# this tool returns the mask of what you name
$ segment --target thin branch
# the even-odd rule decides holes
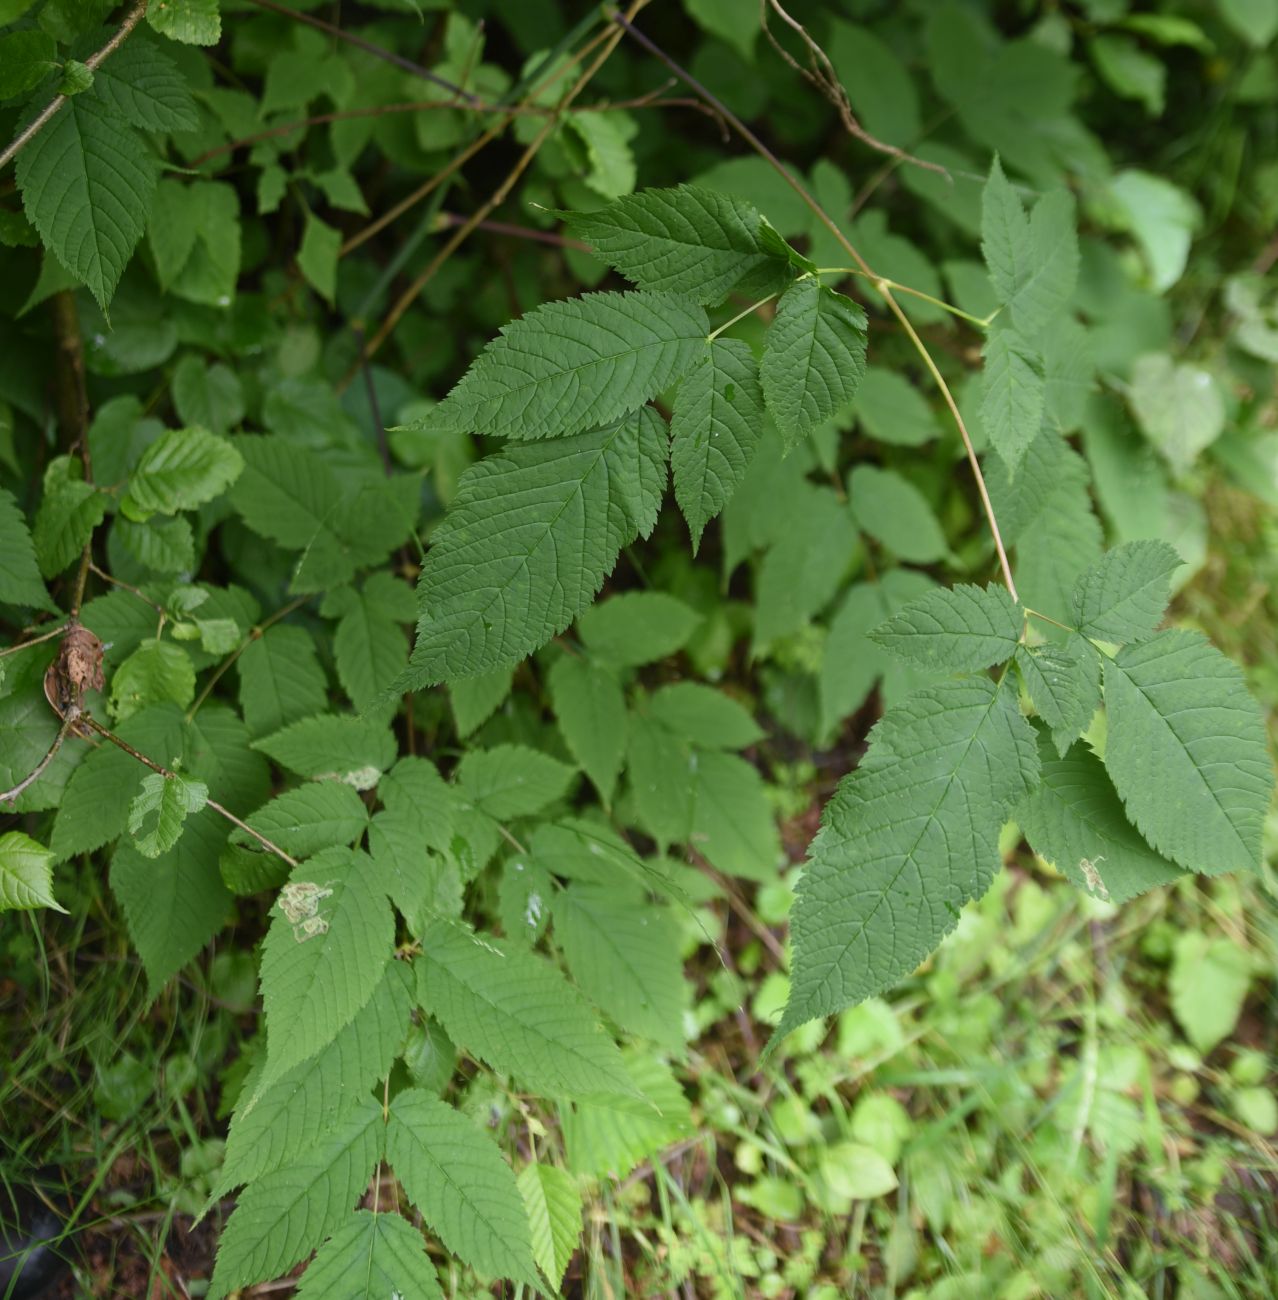
[[[744,122],[705,87],[624,17],[613,11],[610,18],[716,109],[737,134],[776,171],[845,250],[863,275],[870,280],[915,347],[941,393],[961,436],[999,559],[1005,585],[1015,600],[1017,595],[1010,564],[977,455],[953,394],[926,346],[894,296],[889,282],[877,275],[839,227],[806,188]]]
[[[152,760],[98,722],[89,713],[81,713],[75,721],[86,726],[167,780],[177,779],[177,774]],[[297,867],[299,862],[266,837],[255,830],[215,800],[208,798],[206,802],[207,806],[260,843],[265,849],[279,857],[293,868]]]
[[[0,803],[13,802],[29,787],[36,782],[48,767],[59,751],[66,737],[74,726],[75,718],[67,717],[63,721],[48,750],[32,772],[15,786],[0,794]]]
[[[69,625],[63,624],[43,634],[0,650],[0,657],[15,654],[25,650],[33,646],[55,638],[64,635]]]
[[[0,155],[0,169],[6,165],[41,131],[67,101],[67,96],[57,95],[5,149]],[[118,29],[106,43],[85,61],[85,66],[91,70],[95,69],[121,45],[145,15],[148,0],[140,0],[128,13]]]
[[[560,101],[553,116],[548,118],[502,182],[489,198],[455,233],[434,256],[423,271],[394,303],[379,328],[361,354],[361,364],[376,353],[393,331],[399,321],[437,271],[490,213],[502,204],[551,133],[558,125],[561,117],[611,54],[622,36],[618,30],[606,38],[599,52]],[[634,0],[627,14],[632,18],[645,4],[647,0]],[[349,383],[352,374],[348,373],[343,382],[343,386]]]
[[[272,0],[249,0],[252,4],[312,27],[446,90],[472,107],[487,107],[479,97],[439,76],[423,66],[313,15],[291,9]]]
[[[560,248],[568,248],[586,252],[591,251],[590,246],[583,241],[566,237],[552,231],[543,231],[510,223],[487,220],[479,221],[477,228],[494,233],[541,243]],[[469,219],[461,214],[449,213],[440,213],[437,219],[440,229],[459,227],[465,225]]]

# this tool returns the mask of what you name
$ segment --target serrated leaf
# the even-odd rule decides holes
[[[150,24],[156,31],[181,43],[209,46],[217,44],[221,35],[219,0],[156,0],[148,8],[147,17]]]
[[[551,1097],[591,1097],[634,1098],[635,1090],[624,1070],[615,1044],[605,1035],[578,994],[552,965],[531,953],[500,945],[447,922],[435,921],[424,930],[419,968],[422,1006],[442,1023],[450,1038],[501,1072],[512,1074],[533,1089]]]
[[[708,346],[709,323],[703,310],[689,299],[665,293],[632,291],[624,293],[594,293],[581,298],[545,304],[503,328],[499,337],[487,346],[442,404],[432,410],[428,423],[521,440],[564,437],[623,419],[675,382]]]
[[[552,903],[555,931],[570,971],[580,989],[622,1028],[675,1050],[682,1049],[682,973],[678,937],[668,915],[660,908],[636,903],[610,888],[575,883],[554,895]]]
[[[176,574],[191,572],[195,563],[195,548],[194,533],[188,520],[179,518],[153,518],[143,523],[136,522],[120,514],[112,524],[111,540],[119,545],[139,564],[158,573]],[[234,636],[224,652],[229,652],[238,640],[238,627],[231,621]]]
[[[141,520],[153,514],[169,515],[196,507],[215,498],[234,482],[243,468],[243,460],[232,444],[224,438],[197,427],[181,430],[168,430],[148,446],[133,471],[121,507],[130,517]]]
[[[62,457],[51,463],[44,476],[44,492],[34,520],[32,538],[41,574],[50,579],[63,571],[79,556],[97,526],[105,516],[108,500],[107,495],[72,474],[70,458]]]
[[[581,658],[565,654],[551,668],[547,680],[558,725],[570,751],[597,789],[605,805],[610,804],[624,756],[627,720],[624,696],[620,685],[612,671]]]
[[[295,1163],[265,1175],[244,1191],[220,1238],[215,1269],[208,1293],[210,1300],[218,1300],[254,1282],[273,1279],[287,1272],[341,1225],[365,1190],[382,1148],[383,1124],[381,1108],[370,1100],[354,1110]]]
[[[530,446],[513,446],[480,462],[463,475],[450,512],[434,534],[418,586],[422,614],[409,668],[396,687],[415,690],[445,679],[476,676],[519,660],[563,630],[585,608],[611,570],[622,547],[653,528],[665,484],[666,437],[663,422],[647,408],[602,431]]]
[[[537,1263],[557,1291],[560,1287],[568,1265],[581,1239],[583,1206],[581,1196],[572,1178],[563,1169],[532,1161],[520,1171],[517,1181],[527,1211],[533,1253]]]
[[[356,710],[367,710],[403,670],[408,658],[408,642],[403,630],[398,623],[386,615],[366,593],[362,593],[353,600],[339,623],[333,638],[333,649],[339,679]]]
[[[1014,691],[977,676],[924,689],[887,712],[871,734],[871,746],[859,768],[842,782],[826,810],[799,886],[790,928],[794,954],[791,996],[773,1042],[807,1020],[826,1015],[881,991],[910,973],[956,924],[961,906],[984,893],[999,865],[998,835],[1005,817],[1038,779],[1038,758],[1034,734],[1017,709]]]
[[[154,859],[171,849],[181,838],[187,816],[200,811],[208,801],[208,788],[203,782],[188,780],[179,776],[166,777],[158,773],[149,773],[143,780],[141,788],[130,806],[128,828],[134,838],[136,850],[146,858]]]
[[[260,974],[267,1034],[267,1060],[262,1083],[270,1083],[329,1044],[369,1001],[391,956],[394,934],[392,911],[369,857],[345,848],[323,851],[296,867],[272,908],[272,920],[263,948]]]
[[[368,810],[359,795],[351,786],[338,782],[327,781],[308,783],[278,795],[246,819],[248,825],[294,857],[305,857],[327,848],[352,845],[361,838],[368,824]]]
[[[1042,357],[1014,329],[996,326],[989,334],[984,350],[983,394],[980,413],[982,425],[991,444],[1013,472],[1017,469],[1027,449],[1037,435],[1043,421],[1045,388]]]
[[[143,230],[156,182],[156,166],[137,134],[105,102],[90,93],[68,99],[48,124],[18,155],[16,173],[26,215],[62,264],[86,285],[105,311]]]
[[[327,683],[316,652],[314,639],[299,627],[276,625],[249,641],[236,663],[240,681],[239,698],[247,725],[255,736],[275,733],[288,724],[324,711],[327,703]]]
[[[671,424],[671,459],[676,499],[691,531],[694,554],[698,549],[705,525],[721,511],[741,481],[752,460],[762,432],[765,414],[757,363],[748,344],[738,339],[715,339],[704,358],[694,364],[676,393]]]
[[[761,774],[755,767],[736,755],[713,751],[695,752],[690,842],[713,866],[731,875],[764,882],[774,880],[783,854],[772,808]]]
[[[0,488],[0,603],[50,610],[53,606],[42,580],[33,543],[24,518],[13,495]]]
[[[265,1088],[258,1088],[252,1075],[246,1083],[229,1130],[216,1196],[300,1160],[317,1141],[369,1097],[370,1088],[386,1077],[405,1040],[412,1009],[413,982],[408,964],[392,960],[365,1007],[314,1057],[305,1061]]]
[[[1089,569],[1079,577],[1073,592],[1073,611],[1078,630],[1084,635],[1097,640],[1122,644],[1146,639],[1154,634],[1163,616],[1170,594],[1171,575],[1184,563],[1173,547],[1162,541],[1146,540],[1125,543],[1107,552],[1098,564]]]
[[[475,678],[463,679],[449,685],[450,701],[459,735],[468,736],[488,720],[509,696],[513,682],[513,668],[507,667]]]
[[[982,249],[996,291],[1022,335],[1030,338],[1066,308],[1077,278],[1079,258],[1072,197],[1064,190],[1051,191],[1037,202],[1029,219],[996,157],[982,197]]]
[[[369,789],[376,785],[380,777],[395,761],[396,747],[393,735],[385,724],[353,715],[320,715],[303,719],[253,743],[253,747],[296,774],[313,780],[342,782],[358,790]]]
[[[613,667],[635,667],[666,658],[686,645],[703,617],[683,602],[663,592],[628,592],[602,601],[586,610],[578,619],[578,632],[590,655]]]
[[[1058,754],[1062,756],[1088,727],[1101,701],[1100,687],[1101,655],[1078,637],[1072,636],[1063,642],[1035,647],[1019,646],[1016,652],[1016,661],[1034,708],[1051,730]]]
[[[569,113],[564,123],[579,137],[584,148],[589,169],[583,177],[583,184],[606,199],[615,199],[632,191],[636,180],[636,166],[628,135],[615,114],[611,116],[602,112]],[[621,121],[627,120],[622,113]]]
[[[245,408],[242,386],[234,371],[223,364],[206,365],[200,357],[189,353],[177,364],[172,381],[173,401],[179,417],[187,426],[203,426],[220,435],[243,420]]]
[[[457,779],[464,793],[490,816],[500,820],[536,814],[566,793],[575,775],[575,769],[549,756],[523,745],[505,744],[486,750],[470,750],[458,764]]]
[[[1139,644],[1126,647],[1104,664],[1105,705],[1109,722],[1104,763],[1134,823],[1154,849],[1191,870],[1212,874],[1255,869],[1259,859],[1263,824],[1274,782],[1261,712],[1247,690],[1240,670],[1197,632],[1165,631]]]
[[[92,93],[134,126],[149,131],[193,131],[200,125],[194,102],[185,79],[174,62],[154,43],[145,37],[136,34],[95,69]]]
[[[0,912],[8,910],[28,910],[40,907],[48,907],[60,912],[66,912],[56,901],[53,894],[52,869],[55,855],[37,841],[19,831],[10,831],[0,837]]]
[[[622,198],[597,211],[565,213],[565,223],[571,232],[588,243],[600,258],[641,288],[684,295],[706,305],[720,302],[743,276],[767,267],[773,261],[759,239],[759,214],[751,205],[729,195],[688,185],[665,189],[647,189]]]
[[[861,307],[809,277],[794,282],[782,296],[766,336],[760,376],[765,403],[788,445],[796,444],[852,401],[865,370],[867,321]]]
[[[949,589],[938,589],[909,604],[868,634],[874,642],[900,657],[928,667],[956,672],[973,671],[1005,662],[1015,653],[1022,633],[1023,616],[1004,587],[961,584]]]
[[[120,723],[148,706],[171,701],[183,708],[192,702],[195,692],[195,672],[190,657],[184,649],[167,641],[148,639],[120,664],[110,680],[110,706],[113,715]]]
[[[1038,737],[1041,777],[1040,785],[1016,808],[1015,819],[1035,852],[1069,878],[1079,888],[1119,904],[1181,876],[1184,868],[1160,855],[1146,843],[1129,821],[1101,760],[1083,744],[1076,744],[1062,757],[1050,745],[1042,729]]]
[[[298,1283],[297,1295],[308,1300],[386,1300],[391,1297],[444,1300],[434,1265],[425,1248],[421,1234],[397,1213],[359,1209],[320,1249]]]
[[[934,512],[924,496],[913,484],[896,472],[861,463],[851,472],[848,486],[853,516],[862,530],[902,559],[914,563],[927,563],[943,558],[948,552],[943,532]]]
[[[40,30],[30,29],[0,35],[0,100],[15,99],[33,89],[57,67],[55,42],[52,36]],[[0,21],[6,24],[12,19],[6,14],[0,16]]]
[[[515,1178],[497,1146],[468,1117],[419,1088],[399,1093],[391,1104],[386,1135],[387,1157],[407,1194],[449,1250],[483,1274],[508,1278],[539,1286],[530,1242],[528,1220]]]

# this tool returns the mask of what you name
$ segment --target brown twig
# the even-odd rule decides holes
[[[0,154],[0,169],[11,160],[41,131],[67,101],[67,96],[57,95]],[[85,66],[93,71],[122,44],[145,15],[147,0],[139,0],[126,16],[118,29],[106,43],[85,61]]]
[[[37,781],[54,759],[75,722],[75,718],[64,718],[58,731],[48,750],[32,772],[15,786],[0,794],[0,803],[13,802],[29,787]]]
[[[619,30],[605,37],[599,52],[569,89],[502,182],[479,209],[462,224],[392,306],[376,332],[361,353],[361,364],[376,353],[393,331],[400,319],[445,262],[491,212],[502,204],[567,110],[614,50],[622,34]],[[647,0],[634,0],[628,11],[627,18],[632,17],[642,8]],[[342,386],[349,384],[354,372],[354,368],[344,377]]]
[[[98,722],[89,713],[82,713],[76,720],[116,746],[156,773],[168,780],[177,779],[177,774],[146,756]],[[255,830],[215,800],[209,797],[206,801],[207,806],[257,841],[266,849],[294,868],[300,865],[298,861],[265,836]]]
[[[439,76],[423,66],[313,15],[291,9],[272,0],[249,0],[256,6],[279,14],[294,21],[310,26],[442,88],[474,107],[487,107],[479,97]]]
[[[592,251],[586,242],[563,236],[554,231],[544,231],[499,221],[483,220],[478,223],[477,228],[497,234],[543,243],[554,247],[569,248],[585,252]],[[438,219],[441,228],[450,228],[464,226],[469,219],[460,214],[450,213],[440,213]]]

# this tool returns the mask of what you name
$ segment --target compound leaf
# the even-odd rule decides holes
[[[1016,652],[1016,662],[1031,700],[1040,717],[1051,729],[1058,753],[1061,757],[1087,728],[1101,701],[1100,684],[1100,656],[1094,648],[1077,636],[1072,635],[1064,642],[1035,647],[1019,646]]]
[[[1132,820],[1154,849],[1191,870],[1211,874],[1255,869],[1260,855],[1262,829],[1274,782],[1261,711],[1246,689],[1241,670],[1198,633],[1172,629],[1125,648],[1104,664],[1105,705],[1109,723],[1104,762]]]

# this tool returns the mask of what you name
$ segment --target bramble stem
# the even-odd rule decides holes
[[[82,713],[74,720],[79,724],[83,724],[167,780],[177,779],[177,774],[154,761],[123,740],[86,713]],[[266,837],[255,830],[215,800],[207,798],[206,805],[257,841],[266,849],[279,857],[292,867],[297,867],[299,862]]]
[[[992,317],[986,318],[977,317],[944,300],[885,277],[877,277],[895,292],[904,293],[933,305],[982,329],[987,329]],[[822,267],[817,270],[817,275],[832,274],[843,274],[864,277],[864,272],[852,267]]]
[[[1070,632],[1077,632],[1077,629],[1060,622],[1057,620],[1028,607],[1024,607],[1024,611],[1027,616],[1036,618],[1044,622],[1061,629]]]
[[[713,330],[707,337],[707,341],[712,341],[736,323],[748,316],[778,296],[777,292],[773,293],[745,308],[730,319]]]
[[[67,101],[68,96],[58,94],[0,154],[0,169],[11,160],[41,131]],[[147,0],[140,0],[127,15],[119,28],[105,44],[85,61],[85,66],[93,71],[122,44],[145,15]]]
[[[869,279],[905,332],[927,367],[953,418],[961,436],[999,559],[1004,583],[1015,600],[1017,596],[1006,551],[974,446],[950,389],[927,348],[893,294],[891,282],[876,274],[835,222],[805,187],[755,133],[708,89],[619,13],[610,10],[609,18],[666,66],[675,75],[710,104],[745,142],[776,171],[845,250],[863,276]]]

